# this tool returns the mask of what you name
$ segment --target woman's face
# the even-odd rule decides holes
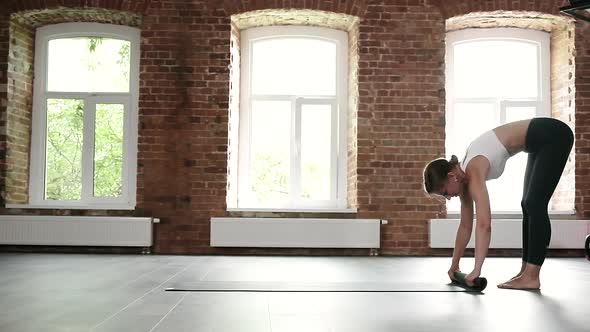
[[[461,190],[461,183],[454,174],[450,174],[447,178],[447,180],[445,184],[441,189],[440,195],[445,197],[445,198],[449,200],[453,197],[455,197],[459,195]]]

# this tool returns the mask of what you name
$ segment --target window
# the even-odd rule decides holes
[[[346,132],[348,43],[347,32],[324,28],[295,26],[275,26],[248,29],[241,32],[241,86],[239,127],[237,208],[286,209],[346,208]]]
[[[36,35],[36,46],[30,185],[30,206],[98,208],[134,208],[135,204],[139,44],[139,31],[134,28],[104,24],[84,23],[65,23],[38,28]]]
[[[446,86],[447,95],[446,150],[448,155],[455,154],[461,160],[470,142],[483,132],[505,123],[523,119],[550,115],[549,34],[541,31],[507,28],[496,29],[468,29],[448,33],[446,44],[447,59]],[[487,182],[492,212],[521,211],[522,186],[527,158],[526,154],[522,153],[509,159],[503,175],[498,179]],[[457,211],[461,208],[459,200],[452,200],[447,205],[448,211]]]

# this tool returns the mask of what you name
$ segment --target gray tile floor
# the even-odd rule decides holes
[[[0,332],[38,331],[142,331],[255,332],[366,331],[454,331],[533,331],[538,332],[561,331],[590,331],[590,263],[582,258],[549,258],[543,268],[541,292],[514,291],[497,289],[495,285],[512,276],[519,269],[520,261],[515,258],[487,258],[483,274],[489,281],[489,287],[480,295],[465,293],[249,293],[209,292],[165,292],[166,287],[185,285],[202,281],[310,283],[350,285],[388,283],[411,289],[434,289],[448,287],[446,274],[450,258],[412,257],[274,257],[86,255],[66,254],[6,254],[0,254]],[[461,264],[467,273],[473,262],[473,258],[465,258]]]

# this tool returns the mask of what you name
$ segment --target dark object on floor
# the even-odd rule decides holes
[[[281,282],[265,281],[261,282],[253,281],[202,281],[196,282],[169,285],[165,290],[169,292],[258,292],[291,293],[295,292],[308,293],[419,293],[452,292],[479,293],[478,289],[470,289],[450,284],[414,283],[364,282]]]
[[[457,285],[471,291],[477,291],[481,292],[482,291],[486,288],[487,284],[487,279],[483,277],[479,277],[474,279],[474,285],[472,286],[467,285],[465,278],[466,278],[467,274],[459,272],[455,272],[454,275],[456,280],[453,281],[453,284]]]

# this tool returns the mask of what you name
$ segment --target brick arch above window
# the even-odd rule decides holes
[[[468,28],[490,28],[507,27],[538,30],[542,31],[551,32],[556,30],[573,29],[573,25],[574,19],[570,17],[553,15],[537,12],[513,11],[497,11],[489,12],[475,12],[463,15],[451,17],[446,20],[446,32]]]
[[[490,12],[499,10],[516,11],[528,11],[546,13],[559,15],[559,8],[568,4],[568,0],[546,0],[540,1],[518,0],[514,1],[498,0],[474,0],[470,1],[458,0],[429,0],[430,3],[439,8],[442,14],[445,19],[456,16],[464,15],[469,13],[480,12]]]
[[[135,27],[139,26],[141,22],[141,15],[137,13],[127,11],[113,10],[101,8],[57,8],[55,9],[47,9],[22,11],[12,14],[11,21],[34,29],[43,26],[53,24],[73,22],[84,22],[105,23]]]
[[[223,3],[225,11],[228,15],[232,15],[254,11],[257,11],[271,9],[303,9],[336,13],[341,13],[360,17],[364,17],[367,10],[367,0],[346,0],[324,1],[314,0],[316,1],[289,0],[280,2],[273,0],[252,1],[230,0],[225,0]]]
[[[289,25],[310,26],[323,27],[345,31],[352,31],[358,24],[358,17],[350,15],[323,11],[302,9],[270,9],[268,10],[260,10],[233,15],[231,19],[236,28],[240,30],[244,30],[249,28],[276,25]]]
[[[71,0],[67,1],[59,0],[31,1],[10,0],[10,6],[13,12],[37,11],[54,10],[60,10],[60,12],[69,9],[81,9],[102,8],[108,10],[123,11],[138,14],[144,14],[152,0],[121,0],[117,1],[107,0],[95,0],[91,2],[84,0]],[[92,6],[88,6],[90,2]]]

